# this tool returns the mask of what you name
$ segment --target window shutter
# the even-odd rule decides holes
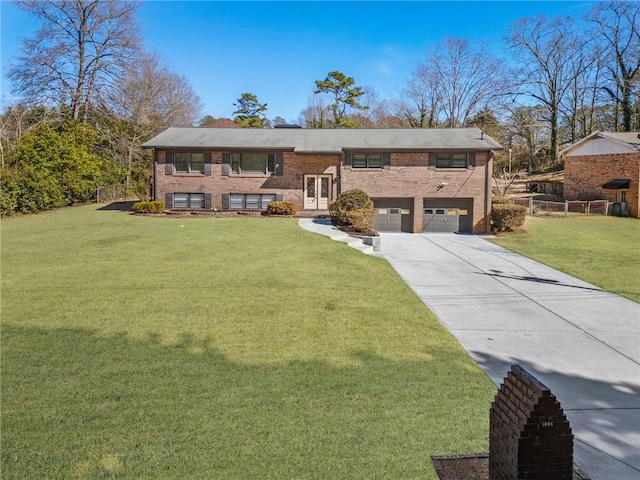
[[[476,154],[473,152],[468,154],[468,168],[470,169],[474,169],[475,167],[475,160]]]
[[[173,208],[173,194],[171,193],[165,193],[165,208]]]
[[[390,153],[384,153],[382,157],[383,164],[383,168],[386,169],[390,169],[391,163],[391,157]]]
[[[204,171],[205,175],[211,175],[212,165],[211,166],[212,161],[210,152],[204,154]]]
[[[222,209],[224,210],[228,210],[230,207],[230,195],[228,194],[222,194]]]
[[[165,163],[165,174],[168,175],[173,175],[174,171],[173,160],[173,156],[172,152],[166,152]]]
[[[352,155],[350,152],[346,152],[348,153],[345,153],[344,162],[344,167],[350,169],[352,168]]]
[[[429,169],[435,169],[436,167],[436,153],[432,153],[429,153],[428,166]]]
[[[228,152],[223,152],[222,155],[222,175],[225,176],[229,176],[230,174],[230,153]]]
[[[276,201],[283,201],[283,194],[279,193],[280,194],[276,194]]]
[[[206,209],[211,209],[212,207],[212,197],[210,193],[205,193],[205,197],[204,202],[205,202],[204,207]]]
[[[283,164],[284,162],[283,153],[279,152],[275,154],[275,161],[276,163],[275,174],[281,176],[283,175]]]

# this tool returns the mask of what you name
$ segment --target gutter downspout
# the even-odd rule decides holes
[[[491,182],[493,165],[494,151],[490,150],[488,153],[488,159],[486,167],[485,176],[485,225],[486,233],[491,233]]]
[[[157,153],[156,149],[152,149],[153,161],[153,170],[152,172],[153,176],[152,185],[153,190],[152,195],[152,199],[157,202]]]

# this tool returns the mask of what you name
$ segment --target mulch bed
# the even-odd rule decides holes
[[[431,460],[440,480],[489,480],[489,453],[480,453],[478,454],[452,455],[446,456],[432,456]],[[590,477],[584,472],[574,465],[573,480],[590,480]]]

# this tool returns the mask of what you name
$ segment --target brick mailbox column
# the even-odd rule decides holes
[[[558,401],[547,387],[518,365],[514,365],[508,373],[495,398],[490,411],[489,474],[490,480],[572,480],[573,470],[573,435],[568,421]]]

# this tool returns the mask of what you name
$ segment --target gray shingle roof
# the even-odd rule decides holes
[[[345,150],[382,150],[405,151],[445,150],[462,150],[483,151],[504,149],[501,145],[477,128],[443,129],[297,129],[290,128],[278,129],[190,128],[177,128],[171,127],[142,145],[146,148],[192,148],[231,149],[271,149],[292,150],[298,153],[339,153]]]

